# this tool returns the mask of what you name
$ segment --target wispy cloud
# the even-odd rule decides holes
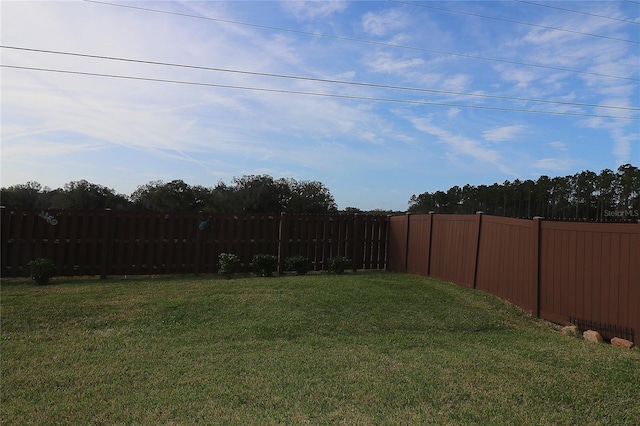
[[[563,173],[570,170],[571,162],[567,160],[555,158],[543,158],[545,159],[540,159],[534,162],[534,167],[540,169],[556,173]]]
[[[521,125],[512,125],[508,126],[504,126],[484,131],[483,134],[484,139],[491,142],[497,142],[512,141],[520,134],[525,130],[525,126]]]
[[[632,162],[631,154],[632,152],[632,144],[636,144],[636,149],[640,143],[640,132],[630,133],[625,133],[621,128],[611,129],[611,138],[614,140],[613,153],[618,164],[624,164]],[[635,164],[639,160],[637,157],[634,162]]]
[[[567,151],[568,148],[567,147],[565,143],[560,141],[553,141],[555,142],[550,142],[549,145],[550,146],[555,149],[559,151]]]
[[[484,147],[480,141],[451,132],[436,125],[429,119],[414,118],[410,120],[417,130],[436,137],[438,142],[446,144],[449,149],[449,154],[458,157],[470,157],[487,165],[491,165],[497,167],[506,172],[508,168],[502,164],[502,158],[500,154],[497,150]]]
[[[403,75],[409,73],[414,72],[426,62],[420,58],[401,57],[403,56],[389,52],[382,52],[378,51],[370,54],[367,60],[367,63],[371,70],[378,73]]]
[[[365,13],[362,19],[362,26],[365,32],[365,33],[379,37],[386,36],[404,28],[407,24],[409,20],[409,16],[406,12],[395,9],[391,9],[379,13],[369,12]]]
[[[313,20],[326,18],[336,13],[344,11],[348,6],[348,2],[335,0],[333,1],[304,1],[299,0],[295,1],[285,1],[281,2],[282,8],[293,15],[298,19],[303,20]]]

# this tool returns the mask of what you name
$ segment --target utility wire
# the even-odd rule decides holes
[[[513,1],[521,3],[554,9],[559,10],[580,14],[601,18],[606,19],[618,21],[627,23],[632,24],[640,25],[640,22],[624,19],[607,16],[592,13],[559,7],[548,4],[543,4],[529,1],[521,0],[513,0]]]
[[[267,77],[298,80],[365,87],[374,88],[420,92],[433,93],[451,95],[477,97],[525,102],[543,103],[584,107],[638,111],[640,108],[582,103],[563,101],[513,97],[477,93],[461,92],[400,86],[329,79],[258,72],[230,69],[163,62],[97,55],[86,54],[10,46],[0,44],[0,48],[24,51],[80,57],[98,59],[174,67],[221,72]]]
[[[617,41],[638,44],[640,44],[640,41],[624,39],[589,33],[566,29],[531,23],[484,15],[477,14],[469,12],[454,10],[428,5],[397,0],[386,0],[391,2],[408,5],[451,13],[464,15],[483,18],[529,26],[550,30],[566,32],[579,35],[586,36],[595,37]]]
[[[618,116],[595,114],[564,112],[537,110],[532,110],[498,107],[471,105],[403,99],[383,98],[310,92],[280,89],[218,84],[154,78],[140,77],[101,73],[95,73],[55,69],[19,66],[0,64],[0,67],[4,68],[37,71],[66,74],[143,81],[179,84],[207,87],[223,88],[241,90],[288,94],[305,95],[332,98],[384,102],[403,103],[407,104],[465,108],[470,109],[478,109],[526,113],[543,114],[563,116],[575,116],[619,119],[636,120],[640,120],[640,117],[626,116]]]
[[[450,52],[383,42],[332,35],[284,28],[243,22],[183,13],[160,10],[137,6],[126,5],[95,0],[82,0],[85,2],[125,8],[143,11],[200,19],[229,24],[246,26],[250,27],[304,35],[308,36],[347,41],[379,46],[397,48],[422,52],[460,57],[468,59],[480,60],[494,62],[552,70],[610,78],[634,81],[640,81],[638,78],[613,75],[572,69],[538,64],[534,64],[510,60],[492,58],[469,54]]]

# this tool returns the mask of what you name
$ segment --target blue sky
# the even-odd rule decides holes
[[[1,99],[2,107],[1,186],[37,181],[54,189],[81,178],[128,195],[148,181],[181,179],[192,185],[214,186],[244,175],[259,174],[323,182],[342,208],[405,210],[411,195],[459,186],[567,175],[586,170],[616,169],[622,164],[640,165],[640,4],[628,1],[530,1],[427,1],[354,1],[114,2],[110,4],[83,1],[1,2]],[[141,62],[187,65],[179,67]],[[58,73],[24,68],[66,71]]]

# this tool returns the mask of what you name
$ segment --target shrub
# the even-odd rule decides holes
[[[240,264],[240,260],[235,254],[227,253],[219,253],[219,263],[220,265],[219,274],[223,274],[229,280],[234,271],[235,272]]]
[[[252,259],[252,266],[255,273],[260,276],[265,277],[269,277],[273,276],[273,272],[277,270],[278,266],[278,260],[277,256],[270,255],[264,254],[255,254]]]
[[[333,272],[337,274],[342,274],[348,269],[352,268],[352,262],[349,258],[342,256],[337,256],[330,259],[328,266],[329,272]]]
[[[32,278],[37,284],[42,285],[46,285],[49,281],[50,278],[54,276],[56,271],[54,263],[50,259],[39,258],[29,262],[28,265],[30,270],[30,274]]]
[[[304,275],[311,269],[311,265],[309,259],[300,255],[296,255],[298,256],[293,256],[285,259],[285,264],[286,270],[291,271],[295,271],[299,275]]]

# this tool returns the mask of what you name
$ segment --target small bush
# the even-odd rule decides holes
[[[46,285],[49,281],[50,278],[54,276],[56,271],[54,263],[50,259],[39,258],[29,262],[28,265],[30,270],[30,274],[32,278],[37,284],[42,285]]]
[[[305,275],[311,268],[310,260],[303,256],[299,255],[297,256],[293,256],[285,259],[285,264],[286,270],[291,271],[295,271],[299,275]]]
[[[220,269],[219,270],[219,274],[225,275],[226,279],[230,279],[233,273],[237,270],[240,265],[240,260],[235,254],[227,253],[220,253],[219,258]]]
[[[352,268],[352,262],[349,258],[342,256],[337,256],[329,260],[329,264],[328,266],[329,272],[333,272],[337,274],[342,274],[348,269]]]
[[[278,260],[277,256],[270,255],[264,254],[255,254],[252,259],[252,266],[255,273],[259,276],[265,277],[269,277],[273,276],[273,272],[277,270],[278,266]]]

